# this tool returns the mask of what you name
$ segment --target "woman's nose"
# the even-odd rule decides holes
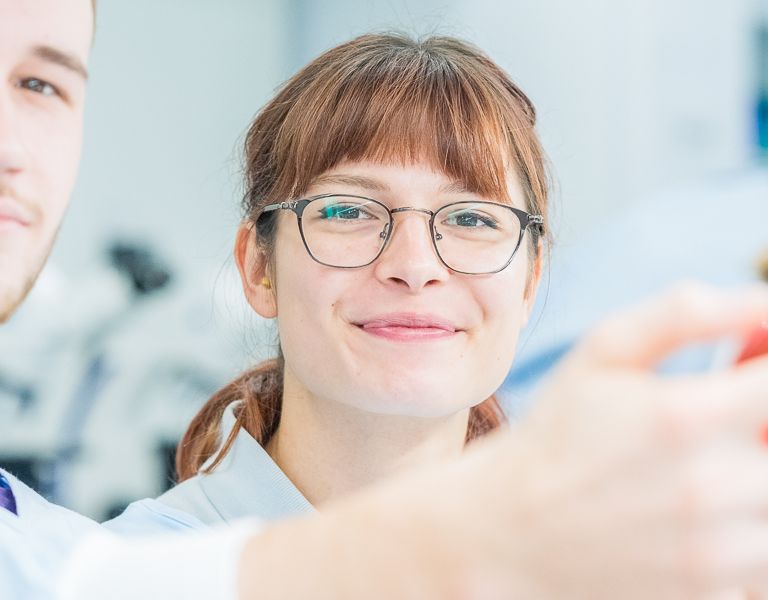
[[[440,260],[434,247],[430,230],[430,220],[429,215],[415,211],[395,214],[393,228],[384,251],[375,264],[376,276],[383,281],[407,287],[410,292],[418,292],[426,286],[446,280],[450,273]]]

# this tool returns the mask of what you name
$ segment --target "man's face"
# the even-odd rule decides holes
[[[93,32],[92,6],[90,0],[0,0],[0,323],[6,320],[26,295],[48,256],[74,184],[80,155],[86,82],[85,70]]]

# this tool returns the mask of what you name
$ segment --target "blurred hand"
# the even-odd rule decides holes
[[[241,573],[242,598],[390,599],[555,600],[761,600],[758,590],[768,590],[768,450],[761,438],[768,419],[768,358],[759,358],[717,373],[664,377],[654,374],[654,366],[669,353],[686,344],[745,334],[768,316],[768,289],[763,287],[734,294],[688,285],[605,321],[564,361],[526,419],[473,445],[458,461],[396,478],[331,506],[315,517],[286,522],[254,538],[245,549]]]
[[[768,292],[764,286],[736,293],[686,285],[603,322],[567,358],[538,399],[529,417],[482,447],[470,459],[475,483],[472,490],[489,489],[481,516],[473,516],[478,535],[486,536],[473,547],[498,550],[497,556],[478,551],[478,569],[497,582],[487,598],[508,597],[504,572],[525,577],[531,598],[627,599],[760,598],[722,589],[768,589],[768,450],[761,438],[768,419],[768,359],[762,357],[721,372],[670,377],[655,375],[654,366],[671,352],[687,344],[746,334],[768,316]],[[500,518],[495,530],[482,529],[484,519]]]

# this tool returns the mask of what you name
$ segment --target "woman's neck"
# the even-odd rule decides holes
[[[267,445],[267,451],[288,477],[312,504],[317,507],[395,474],[419,466],[440,462],[459,455],[463,451],[468,421],[469,410],[441,418],[421,418],[373,414],[347,405],[314,399],[307,394],[289,394],[287,389],[279,428]]]

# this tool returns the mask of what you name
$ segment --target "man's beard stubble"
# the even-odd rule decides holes
[[[21,303],[25,300],[35,283],[46,262],[52,248],[52,241],[40,259],[37,259],[20,286],[12,286],[5,287],[0,284],[0,324],[5,323],[13,314]]]
[[[52,250],[54,242],[58,235],[59,226],[43,250],[31,263],[20,286],[11,284],[7,287],[3,285],[3,279],[0,273],[0,324],[5,323],[13,314],[29,294],[48,259]],[[31,226],[41,227],[44,221],[42,211],[30,201],[22,197],[10,186],[6,184],[0,175],[0,195],[12,198],[29,209],[34,216],[34,221]],[[3,258],[2,253],[2,247],[0,243],[0,269],[2,269]],[[23,257],[5,257],[6,260],[14,260],[18,258],[23,261]]]

